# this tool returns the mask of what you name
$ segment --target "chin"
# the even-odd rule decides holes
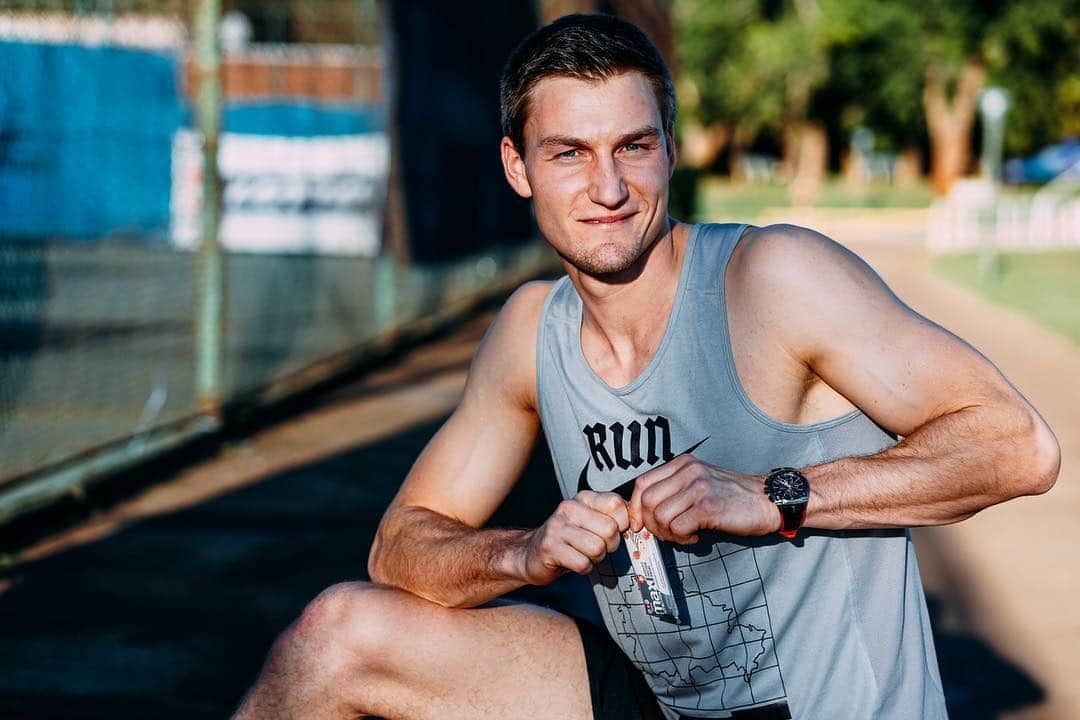
[[[635,266],[643,253],[640,247],[632,250],[624,247],[609,247],[599,247],[596,251],[589,253],[563,256],[571,265],[581,272],[588,275],[601,278],[621,275]]]

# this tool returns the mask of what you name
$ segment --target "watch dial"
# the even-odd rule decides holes
[[[809,494],[809,487],[808,482],[802,474],[793,468],[780,468],[772,472],[768,477],[765,488],[771,501],[775,503],[795,502],[807,499]]]

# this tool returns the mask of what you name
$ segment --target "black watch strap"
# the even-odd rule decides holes
[[[806,503],[798,503],[789,505],[779,504],[777,505],[781,518],[781,526],[779,533],[787,539],[791,539],[795,537],[799,528],[802,526],[805,517],[806,507]]]

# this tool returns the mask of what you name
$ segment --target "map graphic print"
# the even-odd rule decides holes
[[[755,543],[745,543],[717,532],[701,531],[699,543],[689,546],[661,541],[662,562],[677,609],[677,618],[650,611],[625,542],[594,567],[593,588],[610,634],[643,673],[660,701],[674,710],[731,711],[786,699]],[[642,418],[595,420],[581,428],[589,453],[577,481],[576,491],[614,492],[629,500],[639,475],[674,459],[672,436],[685,440],[678,424],[659,414]],[[709,438],[708,434],[688,447],[681,455],[695,453]]]
[[[772,626],[754,547],[704,538],[695,546],[676,546],[664,542],[666,563],[680,607],[679,622],[666,622],[647,613],[623,549],[596,565],[595,591],[612,636],[641,670],[654,678],[651,685],[661,701],[677,710],[733,710],[787,697],[774,645]]]

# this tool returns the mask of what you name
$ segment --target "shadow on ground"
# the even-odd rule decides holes
[[[161,720],[227,717],[255,675],[272,640],[322,588],[341,580],[366,578],[366,558],[378,519],[417,454],[442,421],[419,426],[388,439],[270,477],[259,484],[189,509],[145,521],[108,538],[8,572],[11,587],[0,595],[0,716],[12,720],[62,720],[156,718]],[[936,638],[952,719],[996,717],[1003,711],[1036,703],[1043,695],[1039,685],[976,637],[941,633]],[[548,515],[559,499],[547,453],[540,451],[492,523],[533,527]],[[599,622],[591,592],[582,578],[570,576],[548,588],[531,589],[516,596]]]

